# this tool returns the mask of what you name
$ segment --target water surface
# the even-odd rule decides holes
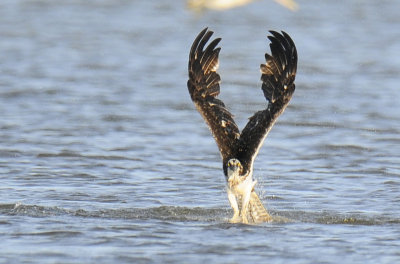
[[[0,179],[0,232],[2,239],[0,262],[9,263],[124,263],[257,263],[394,263],[400,261],[400,124],[399,120],[400,32],[399,3],[395,1],[353,1],[337,3],[333,1],[299,1],[300,11],[291,12],[271,1],[257,1],[244,7],[221,12],[211,11],[198,14],[186,9],[184,1],[69,1],[65,3],[47,1],[9,0],[0,4]],[[261,91],[259,64],[264,62],[264,53],[268,51],[267,31],[271,29],[288,31],[296,43],[299,57],[296,91],[289,106],[270,133],[256,160],[254,175],[259,183],[257,189],[276,221],[255,226],[226,223],[231,215],[218,150],[202,119],[193,106],[186,88],[188,51],[194,38],[204,26],[209,26],[222,41],[220,58],[221,98],[233,113],[240,127],[245,126],[247,118],[266,105]]]

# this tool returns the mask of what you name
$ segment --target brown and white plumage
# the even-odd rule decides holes
[[[268,37],[270,41],[271,54],[265,54],[266,63],[260,66],[261,72],[262,90],[268,103],[265,109],[257,112],[250,118],[241,134],[231,114],[227,109],[222,101],[216,98],[220,92],[220,77],[217,72],[218,66],[218,56],[221,48],[217,47],[221,39],[217,38],[213,40],[207,45],[213,33],[206,28],[199,33],[194,41],[190,51],[188,69],[189,74],[188,89],[192,100],[209,127],[216,141],[222,157],[224,174],[228,182],[228,196],[235,213],[232,222],[260,222],[270,220],[269,216],[254,190],[256,182],[252,180],[253,165],[254,160],[268,133],[280,114],[284,111],[292,96],[295,89],[294,83],[297,66],[297,51],[294,43],[288,34],[284,32],[280,33],[273,31],[269,31],[272,35]],[[240,202],[238,203],[232,200],[234,196]],[[240,214],[236,209],[241,206]],[[242,219],[237,219],[239,214]]]

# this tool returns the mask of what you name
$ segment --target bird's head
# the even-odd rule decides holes
[[[242,175],[243,167],[241,163],[238,159],[232,158],[234,159],[230,159],[227,164],[227,168],[228,180],[229,184],[233,185],[239,182],[240,178],[241,173]]]

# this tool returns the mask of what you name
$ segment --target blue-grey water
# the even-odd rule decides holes
[[[292,12],[268,0],[258,1],[236,9],[198,13],[188,9],[185,1],[111,0],[88,1],[4,0],[0,5],[0,263],[371,263],[400,263],[400,15],[400,4],[397,0],[377,1],[298,1],[300,10]],[[227,223],[232,213],[227,198],[218,150],[203,120],[192,104],[186,88],[188,51],[196,35],[206,26],[215,31],[215,37],[222,37],[220,58],[221,98],[233,113],[240,127],[244,126],[248,117],[266,105],[261,89],[259,68],[268,49],[267,30],[284,30],[291,35],[297,46],[299,57],[296,91],[289,106],[273,128],[258,155],[254,173],[263,202],[277,219],[290,219],[253,226]]]

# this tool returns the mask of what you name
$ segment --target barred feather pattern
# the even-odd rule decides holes
[[[255,191],[253,190],[251,193],[250,200],[247,211],[247,215],[246,216],[249,224],[257,224],[265,222],[271,222],[272,218],[265,207],[264,206],[261,200]],[[240,195],[237,200],[238,201],[239,211],[241,211],[242,206],[241,202],[242,200]]]
[[[255,191],[252,191],[248,209],[247,212],[247,218],[250,224],[251,223],[256,223],[269,222],[273,219],[272,218],[269,214]]]
[[[221,153],[222,158],[224,175],[228,181],[227,164],[230,159],[238,159],[243,167],[240,174],[244,179],[252,176],[254,161],[264,141],[273,125],[286,108],[295,90],[295,80],[297,68],[297,52],[294,42],[288,34],[283,32],[270,31],[271,35],[269,37],[271,54],[265,53],[265,64],[260,64],[262,86],[261,88],[267,103],[266,107],[262,110],[257,112],[251,117],[241,133],[234,120],[233,116],[222,101],[217,98],[220,92],[221,77],[217,72],[219,64],[218,56],[221,49],[218,45],[221,39],[217,38],[211,41],[212,31],[205,28],[199,34],[194,41],[189,54],[188,72],[189,78],[187,85],[192,100],[209,127]],[[245,211],[246,217],[249,223],[267,222],[272,220],[256,193],[252,189],[248,206]],[[242,196],[236,197],[238,203],[242,203]]]

